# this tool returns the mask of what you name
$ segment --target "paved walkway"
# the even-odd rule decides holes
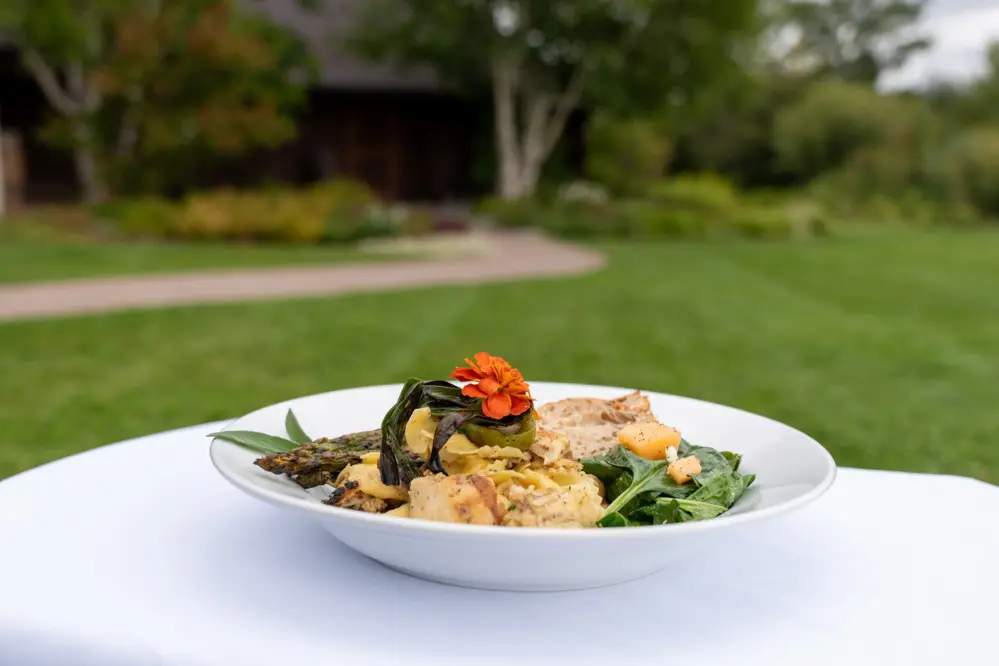
[[[488,283],[521,278],[580,274],[596,270],[604,264],[604,257],[598,253],[530,234],[496,234],[490,238],[491,252],[467,258],[359,263],[326,266],[201,272],[34,283],[0,287],[0,321],[6,321],[207,303],[267,300],[440,285]]]

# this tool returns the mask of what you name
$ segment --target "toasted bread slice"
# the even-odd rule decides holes
[[[543,404],[536,407],[540,417],[539,427],[564,435],[568,438],[573,456],[577,459],[587,458],[605,454],[619,444],[617,436],[621,429],[630,423],[655,421],[648,399],[639,390],[615,399],[573,398]]]

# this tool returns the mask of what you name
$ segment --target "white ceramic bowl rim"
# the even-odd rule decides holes
[[[687,397],[637,389],[645,393],[656,393],[738,412],[771,422],[801,435],[803,440],[820,452],[826,461],[826,473],[820,482],[807,492],[794,498],[765,508],[708,520],[674,524],[620,528],[517,528],[500,526],[470,525],[440,522],[369,513],[326,505],[303,493],[303,497],[297,498],[277,493],[235,474],[230,474],[218,460],[218,446],[239,446],[217,438],[212,439],[210,450],[212,463],[224,478],[243,491],[273,504],[289,506],[327,517],[363,524],[369,529],[384,531],[418,533],[432,532],[459,535],[474,535],[485,538],[517,539],[558,538],[566,540],[589,539],[622,539],[647,537],[652,530],[667,530],[674,534],[706,531],[751,522],[798,509],[810,503],[825,493],[835,480],[837,467],[831,455],[822,445],[804,433],[788,425],[758,414],[721,404]],[[262,412],[290,405],[302,400],[324,396],[333,399],[337,394],[362,389],[371,390],[401,388],[402,383],[341,389],[304,396],[263,407],[235,420],[222,430],[232,429],[233,425],[244,419]],[[539,381],[534,383],[555,387],[577,385],[564,383]],[[618,390],[623,394],[637,390],[633,388],[600,386],[605,389]]]

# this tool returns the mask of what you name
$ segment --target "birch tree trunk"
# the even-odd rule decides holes
[[[0,221],[6,216],[6,190],[7,186],[6,179],[5,163],[6,151],[4,150],[3,129],[2,121],[0,124]]]
[[[96,155],[88,143],[78,142],[74,150],[74,162],[82,199],[86,203],[90,205],[104,203],[107,199],[107,185],[101,173]]]
[[[503,199],[512,200],[521,197],[520,158],[516,110],[517,87],[516,82],[518,63],[510,54],[494,57],[492,69],[495,134],[498,163],[498,180],[497,187],[499,196]]]
[[[499,173],[497,187],[498,194],[502,199],[511,200],[533,196],[536,191],[544,165],[564,132],[569,116],[580,103],[585,83],[585,68],[581,65],[573,75],[566,88],[556,94],[525,89],[520,72],[521,60],[514,55],[503,53],[494,59],[492,69],[496,143]],[[518,99],[522,110],[520,123],[517,116]]]
[[[66,119],[73,139],[74,161],[81,197],[88,205],[106,201],[108,190],[98,158],[98,146],[93,135],[92,118],[102,103],[102,95],[89,78],[83,59],[72,61],[58,69],[45,59],[41,52],[26,45],[23,49],[24,64],[37,83],[53,109]],[[81,21],[86,28],[87,55],[93,61],[100,51],[100,25],[93,11],[83,11]]]

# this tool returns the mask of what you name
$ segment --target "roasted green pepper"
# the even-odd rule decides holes
[[[518,431],[509,433],[496,429],[496,426],[487,425],[481,422],[466,423],[459,430],[468,437],[470,441],[480,446],[513,447],[522,450],[527,450],[534,442],[536,438],[536,421],[529,411],[520,422],[520,427]]]

